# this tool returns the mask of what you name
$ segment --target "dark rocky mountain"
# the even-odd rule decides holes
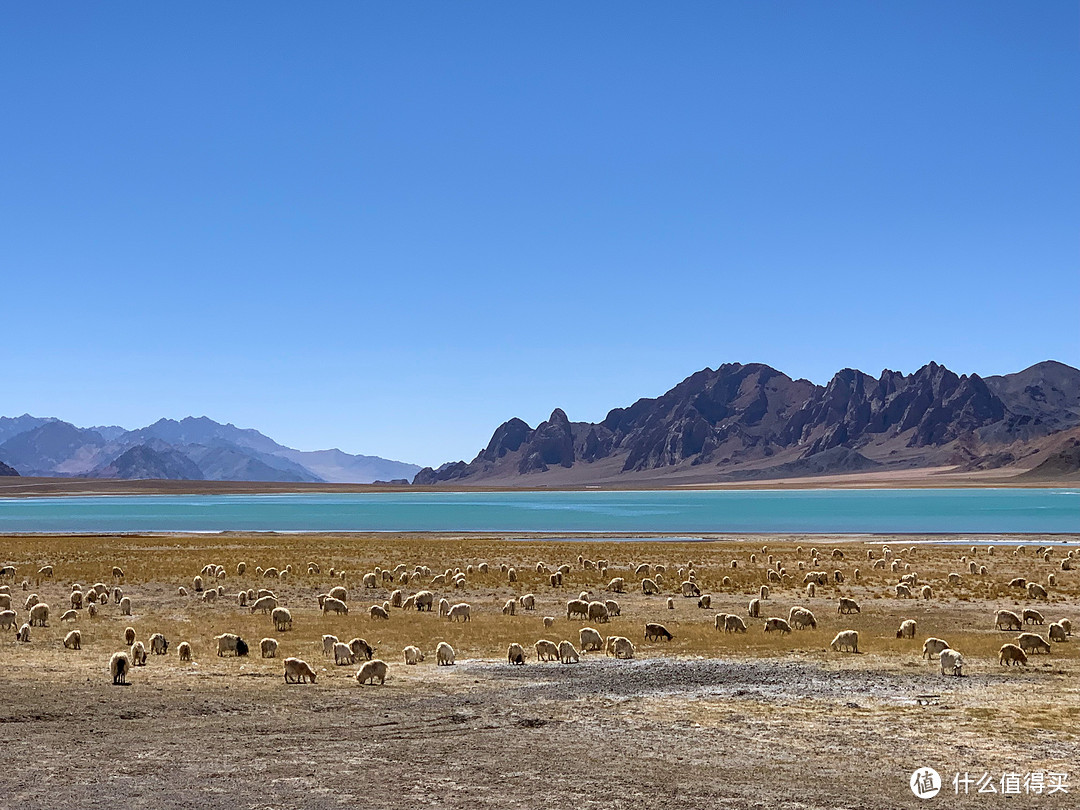
[[[168,449],[155,449],[145,445],[137,445],[125,451],[111,462],[92,471],[88,476],[98,478],[172,480],[203,480],[204,476],[198,466],[189,458],[176,450]]]
[[[147,427],[131,431],[114,426],[86,429],[55,419],[43,419],[27,415],[13,419],[0,417],[0,429],[6,438],[0,444],[0,460],[26,476],[80,476],[134,478],[178,478],[184,480],[369,483],[378,479],[411,478],[420,467],[373,456],[351,455],[338,450],[300,451],[281,445],[257,431],[218,423],[205,417],[176,420],[162,419]]]
[[[0,463],[0,476],[19,476],[18,471],[11,467],[1,462]]]
[[[518,418],[497,427],[487,447],[471,462],[457,462],[418,472],[414,484],[513,482],[517,477],[543,475],[552,481],[565,482],[694,473],[701,479],[790,477],[976,462],[1002,446],[1080,425],[1080,370],[1049,361],[1012,375],[983,379],[977,375],[959,375],[933,362],[908,375],[886,369],[877,379],[855,369],[840,370],[824,387],[790,377],[764,364],[730,364],[697,372],[661,396],[614,409],[599,423],[572,423],[560,408],[534,429]]]

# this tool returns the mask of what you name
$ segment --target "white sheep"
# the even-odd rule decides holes
[[[65,648],[76,650],[81,650],[81,634],[79,630],[73,630],[65,636],[63,643]]]
[[[464,603],[460,603],[452,606],[449,611],[448,616],[449,620],[456,621],[459,619],[464,622],[471,621],[471,605]]]
[[[348,642],[348,646],[352,653],[354,662],[361,660],[372,660],[375,649],[367,641],[361,638],[354,638]]]
[[[48,621],[50,610],[49,605],[43,602],[39,602],[31,607],[29,611],[29,624],[32,626],[47,627]]]
[[[127,676],[131,666],[130,660],[128,656],[125,652],[116,652],[111,657],[109,663],[109,669],[112,679],[113,685],[127,685]]]
[[[293,657],[285,658],[284,665],[284,677],[285,683],[303,683],[309,681],[314,684],[316,680],[316,674],[313,668],[301,659]]]
[[[896,638],[914,638],[917,630],[917,622],[914,620],[909,619],[902,621],[896,633]]]
[[[67,611],[62,614],[60,619],[61,623],[69,621],[78,621],[79,614],[77,610],[72,609]]]
[[[605,655],[612,655],[617,659],[630,659],[634,658],[635,650],[631,641],[624,637],[618,636],[608,637],[605,643]]]
[[[260,651],[261,657],[265,659],[270,658],[277,658],[278,644],[277,639],[271,638],[263,638],[260,642]]]
[[[1041,625],[1045,623],[1044,617],[1039,611],[1032,609],[1023,609],[1022,614],[1023,624],[1037,624]]]
[[[454,665],[455,661],[455,653],[451,645],[445,642],[440,642],[437,646],[436,650],[437,662],[437,666],[445,666]]]
[[[589,627],[584,627],[579,632],[579,642],[583,651],[598,651],[602,649],[604,644],[602,635],[596,629]]]
[[[961,654],[957,651],[952,649],[944,649],[939,655],[942,675],[950,674],[957,677],[962,676],[963,658]]]
[[[259,598],[251,604],[249,609],[251,613],[255,613],[256,611],[260,611],[264,613],[272,613],[278,606],[277,598],[271,595],[266,595]]]
[[[179,643],[178,648],[179,660],[182,662],[190,662],[192,659],[192,648],[189,642],[186,641]]]
[[[644,578],[641,582],[641,588],[644,595],[654,595],[659,593],[659,588],[656,582],[652,579],[648,578]]]
[[[149,640],[151,653],[157,655],[166,655],[169,643],[164,635],[160,633],[153,633]]]
[[[858,653],[858,645],[859,635],[857,631],[853,630],[846,630],[838,633],[834,638],[830,644],[831,649],[835,651],[845,651],[849,650],[853,653]]]
[[[772,617],[765,620],[764,632],[771,632],[778,631],[782,635],[792,633],[791,628],[787,621],[782,618]]]
[[[1067,634],[1065,627],[1059,622],[1056,623],[1051,623],[1048,628],[1049,638],[1050,641],[1058,643],[1065,643]]]
[[[280,632],[292,629],[293,621],[291,613],[288,609],[281,607],[275,607],[271,614],[272,621],[276,630]]]
[[[523,647],[517,643],[513,643],[508,646],[507,660],[511,665],[525,665],[525,653]]]
[[[553,626],[555,622],[555,618],[550,616],[545,616],[543,619],[543,623],[545,628],[549,628]]]
[[[588,620],[603,623],[610,621],[610,615],[605,603],[597,601],[588,602]]]
[[[382,605],[372,605],[369,610],[370,618],[378,620],[389,620],[390,616],[386,608]]]
[[[349,610],[348,605],[342,601],[332,597],[326,597],[322,603],[322,610],[324,614],[333,613],[348,615]]]
[[[550,661],[559,659],[559,651],[558,646],[549,640],[542,639],[537,641],[534,647],[538,661]]]
[[[334,644],[333,652],[335,664],[339,666],[347,665],[355,663],[355,657],[350,647],[344,643],[338,642]]]
[[[418,647],[410,645],[405,647],[403,651],[404,661],[406,665],[416,665],[425,660],[425,655]]]
[[[816,618],[812,612],[805,608],[796,606],[791,608],[789,612],[788,622],[796,630],[808,627],[815,629],[817,628]]]
[[[1012,611],[1004,610],[998,610],[995,616],[995,624],[998,630],[1021,630],[1023,625],[1021,617]]]
[[[434,604],[434,594],[428,590],[423,590],[414,595],[416,609],[418,612],[427,611],[432,611]]]
[[[359,684],[369,683],[374,684],[376,678],[380,684],[384,684],[387,672],[387,664],[383,661],[378,659],[374,659],[364,663],[360,668],[355,677]]]
[[[339,641],[338,636],[327,634],[322,635],[323,655],[328,657],[333,654],[334,647]]]
[[[563,640],[558,646],[558,659],[562,664],[579,663],[579,658],[578,653],[573,644],[567,640]]]
[[[130,648],[130,653],[132,664],[137,667],[146,666],[147,654],[145,647],[141,641],[135,641]]]
[[[950,648],[948,643],[940,638],[930,637],[925,640],[922,652],[922,656],[927,658],[929,661],[939,657],[942,651]]]
[[[535,610],[536,604],[536,597],[532,594],[526,594],[519,597],[519,605],[526,611],[531,611]]]
[[[439,602],[438,613],[439,618],[448,617],[451,606],[449,600],[445,598],[440,598]]]
[[[217,654],[219,657],[223,656],[227,653],[231,653],[236,656],[247,656],[249,649],[247,643],[236,634],[226,633],[215,637],[217,644]]]
[[[1018,645],[1026,652],[1050,654],[1051,649],[1050,644],[1038,634],[1032,633],[1022,633],[1018,639]]]

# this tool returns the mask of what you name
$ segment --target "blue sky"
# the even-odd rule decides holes
[[[1080,13],[1075,3],[334,3],[260,4],[8,4],[0,14],[0,330],[0,413],[55,415],[82,424],[142,425],[163,416],[203,415],[255,428],[302,450],[330,447],[430,464],[474,455],[500,421],[518,415],[534,425],[558,405],[581,421],[664,390],[701,367],[756,360],[823,384],[839,368],[912,370],[933,359],[959,372],[1004,373],[1050,358],[1080,366],[1078,223],[1080,219]]]

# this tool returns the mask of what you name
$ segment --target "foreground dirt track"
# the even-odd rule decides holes
[[[911,539],[748,538],[711,543],[507,542],[497,538],[229,535],[192,537],[0,538],[0,562],[20,568],[12,600],[23,620],[22,573],[51,562],[55,577],[29,586],[54,606],[48,628],[34,628],[30,645],[0,640],[1,685],[0,806],[28,808],[141,806],[227,808],[450,807],[772,807],[776,808],[1075,807],[1080,796],[1080,658],[1074,638],[1031,660],[1027,669],[998,667],[996,649],[1018,635],[993,629],[994,610],[1038,607],[1050,622],[1065,616],[1080,624],[1080,572],[1057,570],[1068,549],[1055,544],[1049,564],[1034,555],[1035,547],[1063,538],[1017,538],[1027,551],[979,546],[974,558],[989,571],[946,584],[970,545],[918,546],[910,557]],[[438,595],[473,605],[473,622],[453,625],[435,615],[392,610],[390,621],[372,621],[365,609],[384,600],[388,588],[362,589],[359,577],[376,566],[428,564],[435,571],[482,562],[491,564],[489,575],[470,574],[465,589],[435,588]],[[624,662],[589,653],[578,665],[538,664],[529,647],[540,638],[577,640],[580,621],[567,621],[562,605],[585,589],[620,602],[622,614],[600,630],[632,638],[638,657]],[[945,775],[1059,770],[1070,773],[1071,795],[954,797],[950,783],[936,801],[919,802],[907,788],[910,772],[927,764]],[[294,615],[295,630],[277,633],[267,617],[236,605],[236,590],[267,585],[253,576],[254,566],[304,565],[318,560],[322,576],[296,575],[271,586]],[[784,616],[796,603],[814,610],[820,627],[777,638],[746,615],[746,603],[764,581],[769,553],[797,575],[789,585],[775,583],[762,615]],[[58,620],[72,583],[107,582],[113,564],[123,565],[134,615],[121,617],[113,603],[69,625]],[[336,667],[320,653],[323,632],[366,637],[391,667],[386,686],[357,686],[354,666]],[[661,597],[643,597],[631,565],[665,563],[671,572],[692,560],[713,608],[676,596],[674,611],[665,606],[678,578],[668,577]],[[142,640],[163,631],[173,647],[132,672],[128,688],[111,687],[105,664],[130,624]],[[897,599],[891,590],[900,573],[872,569],[866,555],[886,543],[935,588],[931,601]],[[279,660],[257,657],[260,636],[277,637],[281,653],[305,658],[319,672],[316,685],[285,686]],[[925,636],[945,637],[968,661],[964,678],[945,678],[918,654]],[[226,566],[226,597],[211,605],[175,592],[210,562]],[[348,571],[350,616],[323,618],[314,597],[330,587],[329,565]],[[807,598],[796,563],[809,563],[810,547],[818,547],[822,569],[848,575]],[[578,567],[577,555],[610,559],[609,576],[626,576],[629,593],[605,593],[598,573]],[[1005,584],[1014,575],[1045,583],[1051,570],[1059,579],[1047,602],[1034,603]],[[217,658],[212,636],[236,631],[254,644],[249,658]],[[860,655],[828,651],[833,633],[848,628],[860,630]],[[535,570],[536,563],[573,565],[564,589],[552,589]],[[747,635],[715,632],[716,612],[738,613],[750,626]],[[645,620],[663,622],[676,634],[673,642],[645,642],[640,628]],[[539,609],[504,617],[505,599],[532,592]],[[459,653],[456,667],[434,666],[434,646],[447,639]],[[522,642],[531,655],[525,668],[504,663],[508,641]],[[404,644],[421,646],[428,660],[413,668],[400,662]],[[837,595],[859,599],[861,615],[836,616]],[[84,634],[82,651],[64,650],[60,640],[74,626]],[[920,622],[915,641],[894,638],[903,617]],[[179,662],[174,646],[184,639],[196,649],[193,663]],[[520,581],[509,584],[498,566],[515,564]],[[238,579],[234,565],[241,559],[253,569]],[[428,583],[403,586],[410,594]],[[545,629],[543,615],[559,617]]]

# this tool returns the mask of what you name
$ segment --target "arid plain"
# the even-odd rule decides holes
[[[1020,633],[995,629],[996,610],[1038,610],[1046,622],[1022,628],[1041,635],[1060,618],[1080,623],[1080,538],[1055,536],[977,538],[741,536],[694,542],[575,540],[436,535],[216,534],[212,535],[14,536],[0,538],[0,565],[15,565],[11,602],[22,625],[31,592],[50,605],[49,621],[22,644],[7,630],[0,644],[1,717],[7,742],[0,749],[0,794],[10,807],[117,807],[152,800],[162,806],[223,808],[440,807],[660,807],[890,808],[923,805],[909,790],[908,777],[919,766],[935,767],[948,782],[936,802],[961,807],[1075,807],[1080,790],[1080,654],[1075,636],[1017,668],[998,665],[998,649]],[[1067,772],[1070,793],[954,795],[953,773],[975,776]],[[366,639],[390,666],[385,686],[358,685],[355,665],[338,666],[323,654],[322,635]],[[107,661],[124,646],[127,626],[144,642],[159,632],[171,642],[168,653],[131,670],[128,687],[113,687]],[[388,621],[369,616],[397,589],[471,604],[471,622],[451,622],[437,613],[390,608]],[[113,601],[62,623],[74,583],[115,585],[112,567],[122,566],[130,617]],[[293,629],[275,632],[270,616],[238,605],[240,590],[270,588],[293,616]],[[580,650],[579,632],[584,625],[633,641],[633,661]],[[617,600],[620,613],[605,624],[566,618],[566,602],[586,590],[594,600]],[[963,677],[946,676],[920,653],[927,637],[943,638],[964,656]],[[766,617],[786,617],[794,605],[813,611],[818,627],[785,634],[763,632]],[[574,642],[581,663],[537,662],[532,646],[538,639]],[[224,567],[223,596],[210,603],[194,592],[193,579],[207,564]],[[318,673],[315,684],[285,685],[281,665],[287,655],[305,659]],[[323,615],[317,596],[340,584],[348,590],[349,615]],[[238,633],[252,647],[248,657],[217,657],[214,636]],[[363,587],[364,573],[428,567],[432,574]],[[659,596],[642,594],[640,565],[665,566]],[[830,650],[832,636],[847,629],[859,631],[858,655]],[[708,609],[680,592],[692,566],[697,587],[712,598]],[[741,616],[746,634],[716,631],[716,613]],[[668,642],[643,638],[644,622],[660,622],[675,636]],[[442,640],[454,647],[457,664],[437,667],[434,647]],[[507,646],[517,641],[529,654],[523,668],[506,663]],[[1018,577],[1047,587],[1045,600],[1008,584]],[[895,584],[917,573],[914,598],[897,598]],[[461,569],[462,587],[431,583],[431,577]],[[771,590],[757,619],[747,613],[762,584]],[[409,644],[426,653],[423,663],[406,667],[402,655]],[[803,579],[812,570],[829,574],[810,597]],[[278,658],[260,658],[259,640],[277,638]],[[840,596],[859,601],[861,613],[838,615]],[[63,638],[74,628],[82,633],[81,650],[64,649]],[[289,566],[292,574],[270,581],[255,570]],[[917,621],[914,639],[895,637],[902,620]],[[193,661],[181,663],[175,651],[182,640],[193,646]],[[569,565],[562,587],[551,587],[550,572]],[[626,593],[605,590],[616,576],[625,579]],[[534,594],[536,610],[522,610],[519,597]],[[518,600],[515,616],[502,613],[507,600]],[[607,560],[604,574],[587,564]]]

